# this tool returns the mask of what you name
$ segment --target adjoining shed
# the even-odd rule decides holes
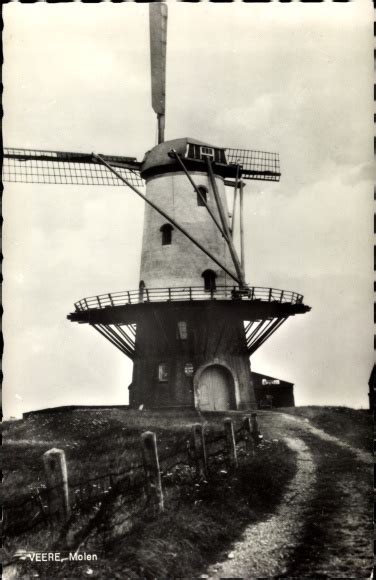
[[[294,384],[277,378],[255,372],[251,372],[251,378],[258,408],[291,407],[295,407],[294,394]]]

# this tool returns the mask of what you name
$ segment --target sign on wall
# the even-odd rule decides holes
[[[192,376],[194,372],[194,367],[192,363],[186,363],[184,367],[184,372],[186,376]]]

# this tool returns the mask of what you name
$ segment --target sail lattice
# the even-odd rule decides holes
[[[280,169],[279,155],[275,153],[253,150],[226,148],[226,157],[228,162],[234,164],[241,166],[241,177],[245,179],[273,181],[279,181],[281,176]]]
[[[38,150],[5,148],[3,152],[3,181],[10,182],[54,184],[91,185],[112,186],[125,186],[123,182],[90,154]],[[140,164],[135,158],[116,156],[110,156],[102,155],[103,159],[116,168],[118,172],[134,186],[143,186],[144,182],[140,175],[139,168]]]

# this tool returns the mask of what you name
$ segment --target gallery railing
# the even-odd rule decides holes
[[[302,304],[303,300],[303,296],[295,292],[291,291],[262,287],[247,287],[246,289],[235,286],[217,286],[215,290],[206,290],[201,286],[199,287],[148,288],[147,287],[138,290],[124,291],[103,294],[84,298],[75,303],[76,311],[83,311],[93,309],[102,309],[110,307],[152,302],[189,301],[218,300],[233,300],[273,302],[296,304]]]

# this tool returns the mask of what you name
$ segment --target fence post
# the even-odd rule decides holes
[[[252,453],[254,449],[252,441],[252,431],[250,418],[248,416],[244,416],[242,421],[242,425],[245,436],[246,447],[247,451],[252,451]]]
[[[197,423],[192,425],[192,439],[194,454],[196,465],[197,474],[207,476],[207,460],[205,438],[204,429],[202,424]]]
[[[257,413],[252,411],[251,415],[252,427],[252,436],[257,445],[262,437],[260,433],[258,424]]]
[[[164,507],[164,503],[160,472],[156,438],[155,433],[148,431],[141,434],[143,460],[147,484],[147,494],[150,501],[156,506],[159,511],[163,511]]]
[[[235,443],[235,438],[233,424],[232,420],[229,417],[224,420],[224,426],[226,441],[226,446],[229,464],[233,468],[237,468],[238,465],[236,448]]]
[[[43,460],[47,485],[49,513],[51,520],[56,520],[63,525],[66,522],[70,514],[67,467],[64,450],[53,448],[43,454]]]

